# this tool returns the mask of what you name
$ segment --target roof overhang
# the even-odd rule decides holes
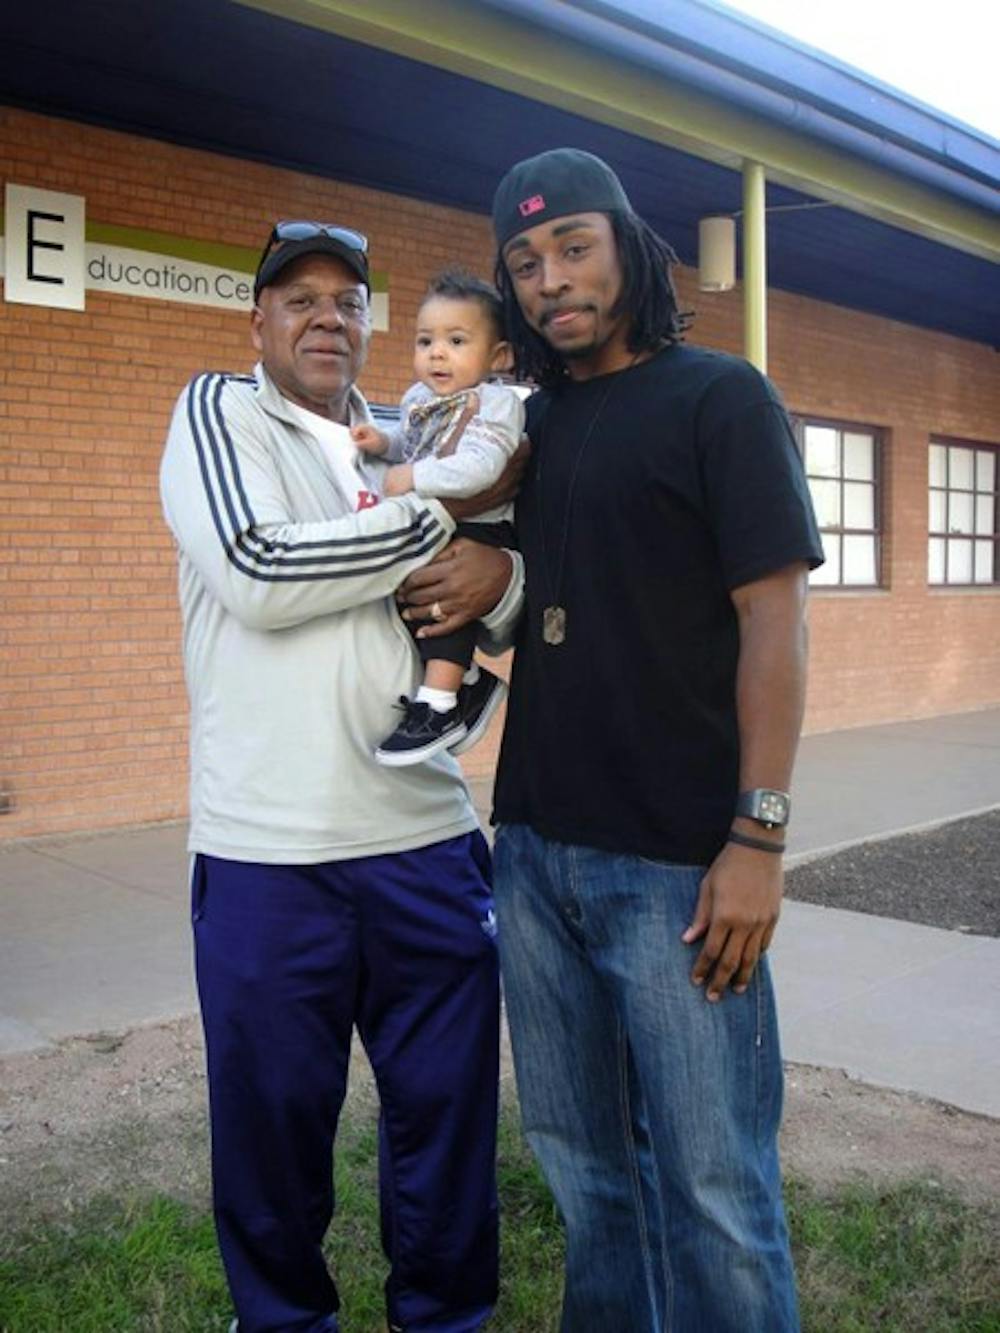
[[[770,285],[987,343],[1000,343],[1000,145],[722,8],[686,0],[576,0],[349,0],[100,0],[34,0],[8,11],[0,54],[0,101],[486,213],[499,175],[515,159],[563,143],[587,147],[615,164],[636,207],[693,263],[698,218],[742,207],[741,168],[747,160],[763,164],[768,178]]]
[[[923,182],[932,172],[932,158],[893,142],[870,108],[866,124],[827,97],[801,95],[792,79],[808,77],[807,62],[829,74],[829,67],[791,47],[784,52],[789,68],[780,84],[775,76],[751,78],[754,50],[749,48],[738,64],[708,46],[734,27],[774,70],[781,63],[780,43],[749,23],[691,0],[657,4],[553,3],[549,0],[422,0],[418,6],[406,0],[238,0],[244,4],[488,84],[737,170],[748,160],[764,165],[768,179],[981,257],[1000,262],[1000,206],[988,173],[989,145],[980,142],[981,169],[970,173],[942,154],[935,187]],[[884,112],[894,105],[900,120],[907,101],[884,90],[877,95]],[[979,137],[956,126],[951,133],[967,148]],[[933,119],[911,105],[911,121]],[[992,167],[996,173],[1000,150],[993,150]]]

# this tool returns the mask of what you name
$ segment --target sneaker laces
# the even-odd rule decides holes
[[[422,716],[424,710],[430,710],[430,704],[425,701],[420,701],[416,699],[412,699],[405,695],[401,695],[393,706],[398,711],[402,712],[405,717],[416,715]]]
[[[397,703],[392,706],[403,714],[396,727],[397,733],[412,732],[413,728],[422,729],[426,727],[432,712],[431,705],[425,701],[420,701],[401,694]]]

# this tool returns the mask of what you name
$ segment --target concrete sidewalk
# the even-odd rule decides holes
[[[118,1031],[191,1013],[195,1007],[187,916],[185,827],[172,825],[133,831],[22,843],[0,852],[0,1054],[40,1048],[66,1037],[101,1030]],[[772,951],[786,1059],[840,1068],[865,1081],[928,1095],[969,1110],[1000,1117],[1000,941],[788,901]],[[796,774],[793,860],[874,837],[888,836],[1000,805],[1000,713],[999,709],[804,738]],[[477,809],[488,815],[489,784],[474,784]]]

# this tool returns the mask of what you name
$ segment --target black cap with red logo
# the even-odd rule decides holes
[[[502,179],[495,194],[492,213],[497,246],[501,248],[516,235],[542,222],[571,214],[587,212],[632,212],[630,202],[618,177],[604,161],[589,152],[572,148],[557,148],[517,163]]]

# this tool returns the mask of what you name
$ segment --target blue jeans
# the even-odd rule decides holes
[[[794,1333],[799,1327],[793,1272],[783,1211],[776,1140],[782,1099],[782,1072],[772,989],[763,959],[747,992],[710,1005],[688,978],[700,945],[685,946],[679,937],[692,918],[703,870],[547,841],[522,824],[499,828],[494,846],[494,885],[503,976],[524,1127],[565,1221],[567,1251],[562,1333]]]

